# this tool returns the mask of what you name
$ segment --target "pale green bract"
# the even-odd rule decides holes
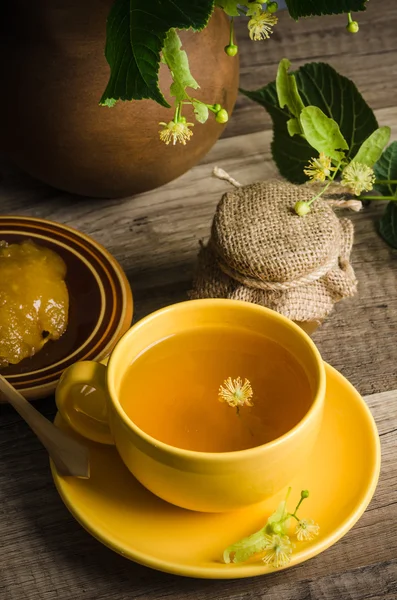
[[[247,16],[254,14],[252,11],[258,11],[258,6],[260,9],[263,3],[259,0],[256,2],[252,2],[249,0],[215,0],[215,5],[223,9],[226,14],[231,17],[237,17],[245,13],[241,10],[239,10],[239,7],[246,7],[249,9],[246,13]]]
[[[300,120],[304,135],[307,141],[318,153],[322,153],[334,160],[339,162],[345,157],[345,153],[341,150],[348,150],[349,147],[339,128],[338,124],[332,119],[326,116],[321,109],[315,106],[308,106],[301,111]]]
[[[244,562],[254,555],[266,549],[269,544],[269,536],[266,534],[265,527],[257,532],[231,545],[224,551],[223,558],[225,563],[235,563]]]
[[[278,68],[276,79],[276,88],[279,104],[281,108],[287,107],[290,112],[295,118],[291,118],[287,123],[288,131],[291,136],[295,134],[302,134],[302,129],[300,123],[300,114],[305,107],[299,93],[295,77],[287,73],[291,64],[289,60],[285,58],[280,61]]]
[[[353,160],[358,163],[364,164],[372,168],[380,158],[385,147],[389,141],[391,132],[390,127],[384,126],[374,131],[362,144]]]
[[[254,555],[267,549],[272,541],[273,529],[273,525],[279,524],[279,534],[284,535],[287,531],[289,523],[289,519],[285,519],[286,511],[286,500],[282,500],[274,513],[269,517],[265,526],[254,534],[250,535],[231,545],[224,551],[223,558],[225,563],[237,563],[246,561]]]
[[[239,3],[237,0],[215,0],[215,4],[224,10],[227,15],[232,17],[240,15],[239,10],[238,12],[237,7]]]
[[[189,87],[195,89],[199,88],[198,84],[191,74],[187,55],[185,51],[181,49],[182,43],[175,29],[170,29],[166,36],[163,48],[163,57],[172,74],[173,82],[170,88],[171,95],[175,96],[177,102],[187,99],[186,88]]]
[[[302,135],[302,129],[299,120],[296,118],[291,118],[286,122],[288,132],[291,137],[295,135]]]
[[[253,2],[247,4],[248,9],[246,13],[247,16],[254,16],[258,14],[262,8],[262,4],[259,2]]]
[[[201,102],[193,101],[194,112],[195,114],[196,120],[200,123],[205,123],[207,120],[209,115],[209,111],[207,105]]]
[[[281,501],[276,510],[268,519],[265,528],[266,532],[270,534],[274,533],[273,528],[273,524],[279,524],[280,529],[277,533],[284,535],[287,533],[288,528],[290,519],[285,519],[287,504],[287,500]]]

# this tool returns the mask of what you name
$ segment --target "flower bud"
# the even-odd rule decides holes
[[[357,33],[359,30],[359,25],[357,21],[352,21],[348,23],[346,27],[347,31],[351,33]]]
[[[219,104],[214,104],[213,107],[213,111],[214,109],[215,113],[219,112],[222,108],[223,107]]]
[[[309,213],[311,209],[309,204],[305,201],[299,201],[295,203],[294,209],[297,215],[302,216],[304,216]]]
[[[271,524],[271,529],[273,533],[280,535],[283,533],[283,529],[281,523],[277,522]]]
[[[238,46],[234,44],[230,44],[226,46],[225,47],[224,49],[227,55],[232,57],[236,55],[238,52]]]
[[[309,497],[309,491],[307,490],[302,490],[301,493],[301,498],[304,499]]]
[[[216,122],[223,124],[227,122],[229,118],[227,111],[225,109],[221,108],[216,114]]]
[[[278,6],[277,2],[273,1],[267,4],[267,11],[270,13],[274,13],[278,10]]]

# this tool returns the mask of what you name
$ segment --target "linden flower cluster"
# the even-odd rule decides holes
[[[290,562],[295,546],[291,540],[291,536],[295,536],[297,542],[307,542],[312,540],[318,535],[320,530],[319,525],[311,519],[298,519],[297,512],[303,500],[309,497],[309,490],[302,490],[300,499],[293,513],[287,512],[286,505],[291,488],[289,488],[285,500],[281,502],[276,511],[269,517],[265,526],[257,532],[229,546],[223,553],[224,563],[239,563],[244,562],[256,555],[266,564],[274,568],[285,568]],[[290,524],[292,519],[297,522],[292,534]]]
[[[168,122],[160,122],[159,139],[167,145],[180,143],[185,146],[193,135],[193,123],[189,123],[182,115],[182,110],[186,104],[193,106],[196,119],[201,123],[205,123],[208,118],[208,114],[213,113],[217,123],[224,124],[228,121],[228,113],[219,103],[208,104],[189,95],[186,91],[187,86],[196,89],[200,86],[190,74],[186,52],[182,49],[180,40],[178,48],[180,55],[176,61],[177,54],[174,46],[170,55],[163,50],[163,60],[169,67],[174,83],[171,87],[171,93],[176,81],[184,87],[184,93],[178,97],[176,102],[174,118]],[[279,19],[274,14],[278,8],[278,4],[274,1],[266,2],[258,0],[224,1],[220,0],[216,3],[229,14],[243,14],[249,17],[248,30],[251,40],[258,41],[268,39],[273,32],[273,27]],[[233,57],[238,53],[238,47],[234,41],[234,17],[230,18],[230,29],[229,42],[224,49],[228,56]],[[229,12],[232,7],[237,13]],[[175,66],[179,69],[176,74]],[[171,57],[173,62],[169,61]]]
[[[191,104],[195,103],[205,106],[207,110],[215,114],[215,119],[217,123],[223,124],[227,122],[229,117],[227,111],[219,104],[210,105],[197,100],[178,103],[175,112],[174,119],[167,123],[163,122],[158,123],[164,128],[159,131],[160,140],[164,142],[166,145],[180,143],[185,146],[187,141],[189,141],[193,134],[190,128],[195,124],[187,122],[187,120],[181,113],[183,104]]]
[[[342,163],[339,163],[336,167],[332,166],[331,158],[321,152],[318,158],[310,158],[309,163],[303,171],[308,177],[311,182],[327,182],[324,188],[315,196],[309,201],[298,201],[294,208],[296,213],[300,216],[304,216],[310,212],[310,205],[325,192],[329,185],[334,179]],[[363,192],[372,190],[376,179],[374,171],[371,167],[353,160],[343,168],[342,173],[341,185],[347,188],[350,192],[356,196],[360,196]]]
[[[166,65],[172,80],[169,90],[175,112],[172,119],[158,123],[162,127],[158,132],[160,141],[169,146],[186,145],[193,135],[193,123],[188,123],[182,112],[188,104],[193,111],[195,120],[201,124],[206,123],[212,112],[217,123],[224,124],[228,121],[228,111],[214,100],[211,104],[191,96],[193,90],[197,90],[201,87],[190,71],[188,56],[178,33],[180,29],[192,29],[199,31],[206,27],[214,10],[223,10],[229,20],[229,32],[223,41],[220,31],[219,42],[226,43],[224,50],[229,57],[235,57],[239,51],[238,46],[235,42],[234,27],[235,18],[242,16],[247,18],[248,35],[255,43],[269,40],[278,21],[276,14],[279,8],[276,0],[214,0],[198,8],[199,2],[195,2],[187,2],[182,19],[178,17],[175,10],[166,15],[166,2],[157,2],[165,13],[157,19],[153,29],[144,30],[139,24],[132,28],[129,36],[115,35],[129,19],[129,6],[127,2],[121,9],[118,2],[113,6],[108,20],[106,49],[105,54],[111,69],[111,77],[100,101],[101,106],[113,107],[120,99],[127,100],[147,98],[154,100],[164,107],[169,107],[158,85],[158,73],[161,62]],[[135,76],[128,68],[125,75],[120,75],[120,67],[133,46],[142,44],[151,51],[149,56],[141,56],[135,59],[137,67]],[[303,2],[292,0],[287,10],[295,17],[317,14],[314,0]],[[313,159],[308,169],[316,179],[333,170],[331,166],[322,165],[321,160]],[[358,23],[352,19],[352,14],[348,12],[347,30],[355,34],[359,29]],[[334,7],[323,7],[326,14],[335,12]],[[162,41],[161,52],[158,51],[158,41]],[[125,86],[120,81],[120,77],[126,77]]]
[[[376,179],[373,169],[367,165],[352,161],[349,165],[345,167],[342,173],[342,177],[341,184],[346,187],[349,188],[352,193],[358,196],[364,191],[368,191],[372,190]]]
[[[247,12],[247,16],[252,16],[248,23],[249,37],[254,41],[258,41],[268,39],[273,32],[272,27],[277,24],[278,18],[273,14],[278,7],[276,3],[268,3],[267,10],[263,10],[261,3],[254,3]]]
[[[318,158],[311,158],[309,161],[309,165],[303,170],[304,174],[308,176],[310,180],[314,182],[317,181],[323,182],[331,176],[331,172],[336,171],[336,167],[332,167],[331,159],[321,152]]]
[[[178,142],[185,146],[187,141],[189,141],[193,133],[189,128],[194,126],[193,122],[189,124],[183,116],[180,120],[173,120],[168,123],[160,122],[159,125],[163,126],[163,129],[159,131],[160,140],[164,142],[168,146],[171,142],[174,146]]]

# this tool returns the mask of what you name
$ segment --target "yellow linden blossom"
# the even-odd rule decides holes
[[[254,14],[248,23],[249,35],[252,40],[257,41],[266,39],[270,37],[273,32],[272,27],[278,23],[278,19],[275,15],[263,10],[258,10],[257,14]]]
[[[376,178],[373,169],[364,164],[353,161],[346,167],[345,167],[342,173],[342,179],[341,184],[349,188],[351,192],[358,196],[364,191],[371,191]]]
[[[302,518],[298,523],[295,531],[298,541],[308,541],[314,539],[319,533],[320,528],[318,524],[315,523],[312,519],[308,520]]]
[[[186,141],[189,141],[193,133],[189,128],[195,125],[193,123],[189,123],[182,121],[174,122],[176,121],[170,121],[168,124],[164,122],[160,122],[159,125],[161,125],[165,128],[159,131],[160,140],[164,142],[167,146],[172,142],[174,146],[178,142],[186,146]]]
[[[248,379],[245,379],[244,384],[240,377],[234,380],[230,377],[225,380],[223,385],[220,386],[219,391],[219,400],[228,404],[233,407],[240,407],[245,405],[249,406],[253,406],[252,401],[253,391],[250,383]]]
[[[288,536],[276,534],[272,536],[268,536],[270,539],[263,558],[263,562],[271,565],[276,568],[284,567],[290,562],[293,549],[293,546]]]
[[[314,158],[310,159],[309,164],[304,170],[304,174],[308,176],[311,181],[319,181],[324,182],[326,178],[330,177],[332,171],[336,171],[336,167],[332,167],[331,159],[321,152],[318,158]]]

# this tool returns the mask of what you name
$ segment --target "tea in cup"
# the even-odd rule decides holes
[[[319,353],[311,339],[295,324],[272,310],[241,301],[210,299],[184,302],[160,310],[139,321],[118,342],[106,366],[95,362],[79,362],[65,371],[56,391],[57,406],[63,418],[80,434],[97,442],[115,444],[122,460],[131,472],[147,489],[168,502],[187,509],[209,512],[229,511],[262,501],[286,486],[309,458],[321,425],[325,391],[325,369]],[[87,387],[96,389],[95,393],[84,393]]]

